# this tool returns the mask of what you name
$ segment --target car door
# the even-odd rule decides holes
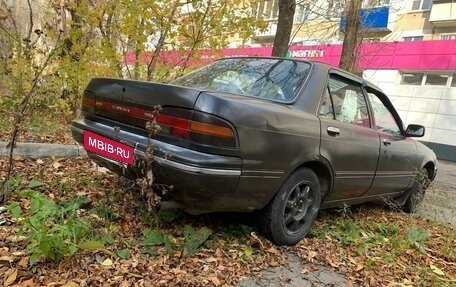
[[[377,171],[371,189],[364,195],[368,196],[386,194],[393,194],[401,192],[411,184],[413,176],[417,172],[416,142],[412,139],[405,136],[399,116],[390,102],[384,94],[370,87],[366,87],[367,95],[372,108],[374,128],[379,134],[380,138],[380,156]]]
[[[334,186],[333,191],[326,201],[341,201],[345,199],[357,198],[366,192],[370,187],[373,181],[378,161],[380,144],[378,132],[372,130],[368,105],[360,83],[338,74],[331,73],[319,113],[321,132],[320,154],[330,162],[334,175]]]

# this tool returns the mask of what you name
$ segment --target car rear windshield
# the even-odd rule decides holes
[[[296,92],[306,79],[311,67],[310,63],[284,59],[246,58],[230,58],[219,60],[203,68],[188,74],[171,82],[171,84],[197,88],[197,89],[232,93],[284,102],[290,102],[294,99]]]

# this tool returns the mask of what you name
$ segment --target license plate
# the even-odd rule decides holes
[[[84,147],[87,151],[95,153],[103,156],[123,163],[132,164],[134,163],[134,149],[131,147],[122,143],[118,142],[88,131],[83,131],[84,143]]]

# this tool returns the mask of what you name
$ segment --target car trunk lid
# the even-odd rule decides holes
[[[145,127],[145,121],[154,119],[154,107],[158,105],[163,107],[170,106],[188,109],[192,109],[198,97],[200,91],[194,89],[158,83],[116,79],[100,78],[94,78],[88,85],[84,94],[84,100],[91,98],[94,105],[93,113],[98,116],[141,127]]]

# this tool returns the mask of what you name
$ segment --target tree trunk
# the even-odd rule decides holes
[[[152,81],[154,74],[158,58],[162,50],[165,45],[165,41],[168,35],[170,28],[170,26],[164,26],[164,31],[161,31],[160,37],[155,49],[154,53],[147,67],[147,81]],[[174,17],[178,7],[178,5],[174,5],[172,10],[167,20],[167,22],[171,22]]]
[[[272,56],[284,57],[287,53],[293,24],[293,20],[295,12],[296,4],[296,0],[279,0],[279,12],[277,28],[272,51]]]
[[[356,59],[358,48],[358,32],[360,27],[360,23],[359,12],[361,10],[361,6],[362,0],[349,0],[348,5],[346,11],[346,21],[342,51],[339,67],[343,69],[356,74],[360,74],[356,67]]]

